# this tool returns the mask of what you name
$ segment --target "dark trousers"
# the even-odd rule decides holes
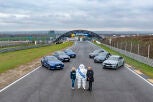
[[[75,83],[75,79],[72,79],[72,87],[74,87]]]
[[[88,90],[91,91],[92,91],[92,81],[89,81],[89,86]]]

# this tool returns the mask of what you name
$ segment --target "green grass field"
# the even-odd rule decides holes
[[[59,50],[61,50],[69,46],[72,46],[73,44],[73,42],[64,42],[66,43],[51,45],[51,46],[36,48],[30,49],[17,51],[13,52],[11,52],[0,54],[0,73],[7,71],[7,70],[15,68],[23,64],[25,64],[34,60],[35,59],[40,58],[45,55],[53,52]]]
[[[128,64],[139,70],[146,75],[151,78],[153,78],[153,67],[147,65],[137,61],[128,57],[123,54],[118,53],[117,51],[111,50],[111,49],[107,47],[102,44],[93,43],[101,47],[106,50],[112,54],[116,54],[121,56],[124,57],[125,60],[127,64]]]

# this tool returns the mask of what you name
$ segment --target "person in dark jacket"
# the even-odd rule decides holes
[[[76,71],[75,67],[72,67],[72,69],[70,73],[70,77],[72,81],[72,89],[76,89],[74,88],[76,76]]]
[[[89,86],[88,91],[92,91],[92,82],[94,82],[94,73],[91,67],[88,67],[87,74],[86,73],[87,79],[88,83],[89,81]]]

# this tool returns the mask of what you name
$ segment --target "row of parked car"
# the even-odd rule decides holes
[[[71,58],[75,58],[76,57],[76,53],[74,52],[70,49],[67,49],[63,51],[58,51],[52,54],[54,55],[50,56],[46,56],[41,59],[41,63],[43,67],[45,67],[49,69],[63,69],[64,67],[64,63],[62,62],[70,62],[70,61]]]
[[[122,57],[118,55],[112,55],[108,52],[103,49],[99,49],[97,50],[96,50],[91,53],[89,53],[89,58],[93,58],[95,63],[102,63],[102,68],[107,68],[116,69],[122,66],[124,66],[124,62],[125,62],[123,57]]]

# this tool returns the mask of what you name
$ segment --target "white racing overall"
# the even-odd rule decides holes
[[[86,76],[87,70],[83,64],[80,64],[79,68],[76,70],[76,75],[78,87],[78,90],[81,86],[81,83],[84,90],[86,86]]]

